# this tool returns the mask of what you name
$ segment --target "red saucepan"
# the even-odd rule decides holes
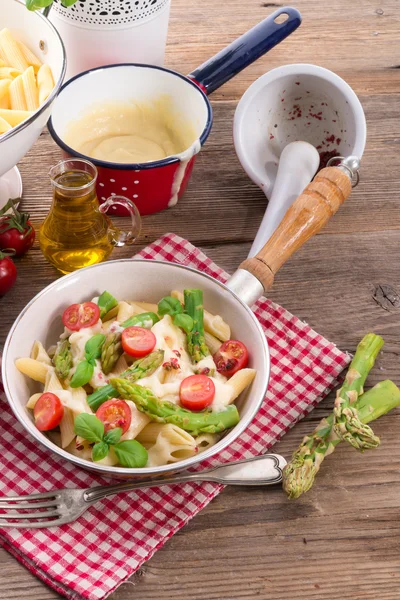
[[[69,80],[62,88],[54,105],[49,125],[51,135],[67,156],[75,156],[91,160],[98,169],[97,191],[100,203],[112,195],[122,195],[134,201],[141,214],[150,214],[173,206],[184,192],[190,177],[195,157],[210,133],[213,118],[211,105],[207,96],[291,34],[301,23],[300,13],[294,8],[282,7],[186,77],[170,69],[142,64],[128,64],[112,65],[87,71]],[[138,102],[150,102],[165,95],[171,98],[175,115],[191,124],[194,131],[192,144],[182,152],[156,161],[134,164],[107,162],[77,152],[64,141],[70,122],[98,102],[134,100]],[[124,214],[124,209],[113,206],[113,215]]]

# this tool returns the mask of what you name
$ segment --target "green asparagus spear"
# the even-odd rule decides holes
[[[192,318],[194,323],[193,328],[190,333],[187,334],[188,344],[188,351],[194,362],[198,362],[210,354],[209,350],[205,341],[203,320],[204,316],[203,299],[203,294],[202,290],[194,289],[184,290],[184,300],[185,312]]]
[[[313,484],[316,475],[324,459],[333,452],[341,440],[336,434],[333,429],[334,416],[332,412],[328,417],[323,419],[310,436],[305,436],[298,449],[293,455],[291,462],[283,470],[283,487],[289,498],[297,498],[310,489]],[[400,405],[400,390],[390,379],[379,383],[360,397],[356,403],[359,419],[365,424],[377,419],[391,410]]]
[[[133,401],[138,409],[149,416],[153,420],[160,423],[171,423],[181,428],[195,436],[201,433],[219,433],[236,425],[239,421],[239,414],[235,405],[228,405],[225,410],[218,412],[203,412],[195,413],[182,408],[170,402],[161,400],[156,397],[151,390],[118,377],[111,380],[111,384],[116,389],[122,398]]]
[[[133,316],[128,319],[121,324],[121,327],[125,328],[133,326],[141,327],[149,329],[160,320],[156,313],[150,312],[145,312]]]
[[[97,302],[100,310],[100,318],[102,319],[107,313],[118,305],[118,301],[108,292],[104,291],[100,296]]]
[[[127,380],[133,383],[139,379],[152,375],[163,362],[164,358],[164,350],[157,350],[143,358],[139,359],[132,364],[130,368],[123,372],[119,377]],[[96,390],[95,392],[88,396],[87,400],[90,407],[94,412],[105,402],[110,399],[119,397],[119,392],[111,385],[109,384]]]
[[[371,448],[376,448],[380,443],[379,439],[368,425],[361,422],[359,418],[355,404],[358,398],[362,393],[364,384],[368,374],[374,364],[376,358],[384,343],[383,339],[379,336],[369,332],[360,342],[345,378],[342,388],[338,391],[333,410],[334,418],[334,422],[333,427],[334,431],[339,438],[348,442],[355,448],[362,451]]]
[[[106,338],[106,339],[102,348],[101,359],[102,370],[106,375],[111,372],[120,357],[123,353],[122,345],[121,340],[121,334],[117,333],[109,333]]]
[[[67,338],[59,343],[57,347],[56,351],[52,360],[54,365],[56,374],[59,379],[64,380],[68,377],[70,370],[73,366],[73,362],[71,350],[71,346]]]

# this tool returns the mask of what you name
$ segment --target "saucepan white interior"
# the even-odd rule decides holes
[[[212,278],[190,268],[163,262],[138,260],[119,260],[99,264],[71,274],[54,282],[33,298],[18,317],[10,331],[4,348],[2,366],[2,376],[7,399],[15,415],[26,431],[49,450],[79,466],[110,477],[123,478],[157,475],[185,469],[217,454],[233,442],[245,430],[257,413],[263,401],[267,388],[270,369],[270,362],[267,341],[260,325],[253,313],[234,293]],[[19,373],[14,364],[17,358],[29,356],[34,340],[39,340],[47,347],[55,342],[63,329],[61,316],[66,307],[72,303],[85,301],[98,295],[106,289],[119,299],[133,299],[157,302],[173,289],[199,288],[204,291],[204,304],[209,311],[221,315],[231,325],[233,338],[245,342],[250,354],[250,367],[256,368],[257,374],[249,389],[241,395],[236,403],[240,414],[240,422],[212,447],[196,456],[173,464],[153,468],[133,469],[106,466],[86,461],[74,456],[58,447],[35,427],[31,412],[25,407],[30,394],[40,391],[40,386]]]
[[[366,121],[362,106],[354,91],[343,79],[333,72],[319,66],[306,64],[295,64],[279,67],[268,72],[251,85],[240,101],[235,114],[234,125],[234,136],[235,148],[242,166],[252,180],[261,188],[269,199],[275,182],[279,160],[283,148],[291,142],[301,140],[309,143],[316,147],[321,157],[321,164],[331,155],[355,155],[361,159],[366,141]]]
[[[212,123],[212,113],[209,101],[196,84],[184,76],[164,68],[141,64],[122,64],[102,67],[81,73],[67,82],[62,88],[53,109],[49,127],[51,134],[60,147],[69,154],[86,158],[65,142],[65,136],[72,121],[78,118],[97,105],[106,102],[133,101],[145,105],[161,99],[169,103],[171,112],[176,115],[176,119],[188,123],[193,129],[195,136],[203,144],[208,136]],[[135,166],[149,169],[153,167],[178,161],[175,155],[165,159]],[[98,166],[106,166],[116,168],[116,164],[89,158]],[[126,164],[119,167],[126,169],[133,168],[133,165]]]

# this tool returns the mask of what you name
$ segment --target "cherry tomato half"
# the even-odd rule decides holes
[[[82,304],[73,304],[66,309],[63,314],[62,319],[64,326],[73,331],[78,331],[83,328],[94,326],[98,321],[100,317],[100,310],[97,304],[90,302],[86,302]]]
[[[131,356],[138,358],[145,356],[153,350],[157,341],[154,333],[147,329],[135,326],[125,328],[122,334],[122,347],[125,353]]]
[[[45,431],[52,430],[60,424],[64,413],[64,408],[58,396],[50,392],[46,392],[40,396],[35,405],[33,413],[36,427],[41,431]]]
[[[245,368],[248,364],[249,356],[247,348],[242,342],[235,340],[229,340],[224,342],[215,354],[213,358],[219,373],[227,377],[231,376],[241,369]]]
[[[116,399],[112,399],[103,403],[97,411],[96,414],[97,418],[103,422],[105,432],[117,428],[122,428],[122,434],[126,433],[130,426],[132,417],[130,407],[124,400]]]
[[[213,401],[215,394],[215,386],[213,381],[208,376],[200,374],[192,375],[183,380],[180,387],[180,401],[182,406],[187,409],[193,411],[201,411],[210,405]]]

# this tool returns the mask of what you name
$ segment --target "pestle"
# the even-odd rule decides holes
[[[310,182],[314,176],[318,168],[320,162],[320,158],[318,152],[315,147],[307,142],[301,141],[296,141],[288,144],[283,150],[280,157],[277,175],[270,199],[263,219],[255,239],[249,253],[249,257],[256,255],[273,233],[282,220],[287,210]]]

